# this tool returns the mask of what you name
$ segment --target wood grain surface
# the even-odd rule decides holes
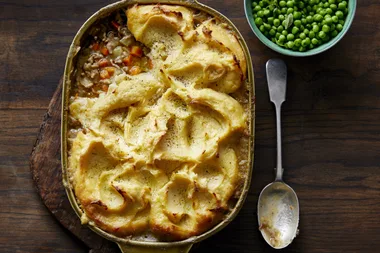
[[[258,195],[262,188],[273,179],[273,169],[275,165],[275,125],[273,108],[269,101],[264,66],[267,60],[274,57],[281,57],[287,62],[289,71],[288,78],[287,100],[283,107],[283,163],[285,170],[285,179],[295,190],[299,196],[301,208],[300,235],[285,252],[376,252],[380,247],[380,27],[380,2],[375,0],[360,0],[354,22],[346,36],[335,47],[320,55],[306,58],[292,58],[279,55],[262,45],[251,31],[244,17],[243,0],[208,1],[200,0],[225,14],[234,22],[245,38],[250,48],[254,63],[256,84],[256,110],[255,166],[251,188],[246,203],[236,219],[224,230],[197,246],[192,252],[274,252],[263,240],[257,229],[256,208]],[[0,252],[88,252],[88,248],[102,243],[92,234],[84,244],[57,222],[44,206],[33,184],[28,161],[49,104],[63,71],[64,63],[70,42],[80,26],[93,12],[112,1],[91,0],[87,1],[57,1],[37,0],[19,1],[3,0],[0,4],[0,63],[0,193],[2,204],[0,215]],[[65,197],[58,194],[54,197],[62,200],[64,206]],[[52,147],[57,145],[57,140],[51,140]],[[58,165],[47,159],[53,168]],[[56,108],[49,113],[55,113],[60,109]],[[77,236],[84,232],[78,229]]]

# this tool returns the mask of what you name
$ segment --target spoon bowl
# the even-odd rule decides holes
[[[293,189],[282,181],[275,181],[264,188],[260,195],[258,205],[258,212],[259,228],[265,240],[275,249],[281,249],[287,247],[293,240],[297,234],[299,219],[299,205],[297,196]]]

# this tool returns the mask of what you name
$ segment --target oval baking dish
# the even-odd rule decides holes
[[[70,88],[74,80],[74,72],[79,52],[89,30],[98,20],[106,17],[117,10],[137,4],[160,4],[179,5],[198,10],[218,19],[222,22],[227,24],[236,36],[240,45],[243,50],[247,66],[247,73],[245,83],[249,92],[248,97],[249,110],[248,121],[249,137],[247,159],[249,163],[247,173],[245,171],[244,182],[239,193],[238,200],[230,212],[226,214],[223,220],[207,231],[197,236],[193,236],[184,240],[167,242],[155,241],[143,241],[132,238],[122,238],[107,232],[97,226],[93,222],[87,225],[95,232],[107,239],[113,241],[118,244],[122,252],[188,252],[193,244],[201,241],[218,232],[234,219],[241,208],[247,195],[250,185],[253,163],[254,123],[255,114],[254,111],[254,85],[253,68],[248,48],[242,36],[230,20],[217,11],[194,0],[173,1],[169,0],[164,1],[158,0],[154,1],[142,0],[128,0],[111,4],[99,10],[87,20],[79,30],[74,39],[70,47],[67,58],[64,72],[62,106],[62,117],[61,140],[62,146],[61,150],[63,181],[70,202],[78,217],[82,217],[83,212],[80,206],[73,190],[70,184],[68,172],[68,143],[67,139],[68,127],[68,110],[69,104]]]

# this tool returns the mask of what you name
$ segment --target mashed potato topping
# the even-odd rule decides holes
[[[151,61],[150,70],[135,74],[117,72],[107,88],[96,96],[72,96],[69,108],[69,115],[72,121],[79,122],[77,127],[71,127],[75,134],[69,137],[69,163],[68,170],[74,191],[84,213],[85,220],[90,220],[106,231],[122,237],[133,235],[150,234],[161,240],[178,240],[201,234],[219,222],[229,210],[247,165],[240,162],[247,158],[248,138],[244,135],[248,132],[247,89],[243,84],[246,77],[246,63],[243,52],[235,36],[226,25],[211,17],[196,18],[200,14],[189,8],[165,5],[135,5],[126,11],[128,29],[137,41],[149,49],[146,55]]]

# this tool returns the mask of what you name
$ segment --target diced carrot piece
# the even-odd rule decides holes
[[[99,68],[100,67],[104,67],[109,66],[110,62],[106,59],[104,58],[98,61]]]
[[[106,47],[102,47],[101,49],[101,53],[105,56],[109,55],[109,52],[107,48]]]
[[[106,67],[105,69],[109,74],[111,76],[114,74],[115,70],[115,68],[113,67]]]
[[[153,62],[149,57],[148,59],[148,68],[151,69],[153,68]]]
[[[141,68],[138,66],[134,66],[129,70],[129,74],[132,75],[136,75],[140,73],[141,73]]]
[[[142,48],[139,46],[132,46],[130,50],[130,54],[134,56],[141,57],[143,54]]]
[[[134,56],[130,55],[129,56],[124,58],[123,61],[124,65],[128,66],[132,65],[133,57]]]
[[[113,26],[114,27],[117,29],[120,27],[120,24],[115,21],[111,21],[111,23]]]
[[[102,85],[102,90],[105,92],[109,91],[108,90],[108,86],[106,85]]]
[[[100,71],[100,78],[102,79],[106,79],[110,78],[110,76],[107,70],[103,69]]]
[[[92,49],[96,51],[99,50],[100,45],[98,45],[100,44],[96,42],[92,45]]]

